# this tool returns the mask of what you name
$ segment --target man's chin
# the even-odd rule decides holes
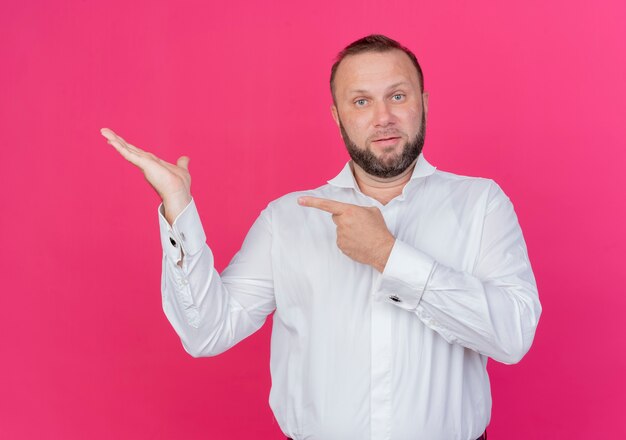
[[[353,159],[353,162],[361,168],[365,172],[373,176],[386,178],[393,177],[402,173],[404,170],[398,169],[400,165],[398,161],[383,162],[379,161],[366,163],[360,163]]]
[[[383,152],[380,154],[374,156],[379,165],[384,168],[394,168],[398,166],[401,159],[401,154],[396,153],[395,149],[391,149],[391,150],[387,152]]]

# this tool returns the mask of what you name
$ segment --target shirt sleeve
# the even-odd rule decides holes
[[[387,301],[417,315],[424,324],[438,333],[450,343],[459,344],[501,362],[510,364],[518,362],[530,348],[541,312],[536,284],[529,260],[525,243],[512,203],[497,185],[493,182],[484,218],[480,248],[474,269],[471,273],[455,270],[440,263],[427,254],[404,242],[396,240],[375,296],[379,301]]]
[[[275,304],[271,260],[271,231],[268,209],[264,210],[257,219],[248,233],[241,248],[221,276],[214,267],[214,257],[206,242],[206,238],[194,199],[189,204],[170,225],[164,217],[162,203],[158,210],[161,241],[163,246],[162,277],[161,285],[163,309],[169,321],[179,336],[186,351],[194,357],[218,355],[260,328],[269,314],[275,309]],[[182,266],[177,265],[182,258]]]

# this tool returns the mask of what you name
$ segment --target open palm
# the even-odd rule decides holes
[[[175,218],[191,200],[190,188],[191,178],[188,168],[189,160],[188,156],[181,156],[177,161],[176,165],[167,162],[150,153],[139,148],[127,142],[121,137],[108,128],[102,128],[101,133],[114,148],[128,161],[140,169],[146,179],[162,199],[167,220],[172,223]]]

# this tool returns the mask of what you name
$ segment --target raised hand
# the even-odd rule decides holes
[[[337,225],[337,245],[342,252],[352,259],[361,263],[370,265],[382,273],[385,267],[394,244],[395,239],[386,226],[383,216],[379,209],[375,207],[364,207],[321,198],[305,196],[298,199],[298,203],[303,206],[315,208],[331,213],[333,222]]]
[[[151,153],[142,150],[126,141],[108,128],[102,128],[101,133],[114,148],[128,161],[139,168],[143,173],[146,179],[161,198],[163,202],[166,220],[171,224],[184,208],[188,205],[191,200],[190,186],[191,178],[188,170],[189,158],[185,156],[181,156],[175,165],[162,160]]]

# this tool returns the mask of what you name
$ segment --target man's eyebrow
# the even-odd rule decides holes
[[[411,85],[406,81],[401,81],[396,83],[395,83],[388,87],[388,90],[397,88],[401,86],[406,86]]]
[[[402,81],[395,83],[387,87],[387,90],[391,90],[397,88],[401,86],[406,86],[411,85],[406,81]],[[347,93],[354,94],[368,94],[369,92],[368,90],[362,89],[352,89],[354,90],[349,90],[349,92]]]
[[[367,90],[363,89],[356,89],[352,90],[347,91],[351,94],[367,94],[368,92]]]

